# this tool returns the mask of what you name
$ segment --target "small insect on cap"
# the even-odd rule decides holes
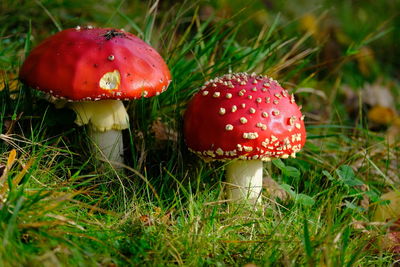
[[[20,79],[29,86],[48,93],[55,97],[64,98],[75,101],[81,100],[85,101],[107,99],[117,99],[126,100],[157,95],[165,91],[170,83],[171,76],[166,64],[159,54],[149,45],[134,35],[125,31],[108,28],[78,27],[71,29],[66,29],[48,38],[35,48],[31,52],[23,64],[20,71]]]
[[[222,76],[208,81],[192,99],[185,114],[184,128],[185,140],[190,150],[205,159],[220,160],[229,160],[237,158],[243,160],[259,159],[267,161],[273,158],[284,158],[293,157],[305,145],[306,133],[303,120],[304,118],[292,95],[282,88],[278,82],[266,76],[243,73],[235,73]]]

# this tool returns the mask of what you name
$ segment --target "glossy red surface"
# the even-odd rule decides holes
[[[20,79],[29,86],[52,94],[57,97],[64,97],[71,100],[127,99],[153,96],[166,90],[171,79],[170,73],[166,64],[159,54],[150,46],[134,35],[120,30],[99,28],[75,28],[61,31],[45,40],[32,51],[23,64],[20,71]],[[108,73],[113,73],[111,82],[116,84],[105,89],[101,85],[101,78],[105,84],[104,76]]]
[[[275,81],[264,76],[257,76],[240,73],[238,74],[228,74],[210,81],[192,98],[185,114],[184,129],[186,143],[190,149],[201,157],[221,160],[237,158],[244,159],[264,159],[294,156],[304,145],[307,138],[301,111],[294,101],[294,97],[285,90]]]

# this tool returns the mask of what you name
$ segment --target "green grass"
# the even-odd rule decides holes
[[[312,1],[306,1],[313,9],[282,5],[278,1],[266,9],[260,1],[253,1],[246,10],[236,1],[230,6],[224,1],[173,4],[172,10],[166,3],[146,5],[139,1],[108,1],[104,6],[92,1],[70,1],[3,1],[0,5],[0,67],[4,72],[4,90],[0,91],[0,177],[0,265],[11,266],[33,265],[38,266],[95,266],[132,265],[241,266],[251,263],[261,266],[323,265],[330,266],[386,266],[397,260],[395,256],[379,247],[377,240],[386,229],[371,222],[371,216],[382,192],[399,185],[399,147],[388,145],[385,138],[386,128],[370,131],[366,105],[347,106],[344,85],[350,85],[357,94],[365,82],[372,82],[380,78],[390,81],[395,103],[399,103],[399,87],[395,78],[397,62],[380,50],[393,51],[400,23],[396,11],[396,2],[379,3],[365,0],[359,7],[325,0],[319,7]],[[166,60],[174,78],[168,90],[158,97],[126,103],[131,119],[131,128],[124,133],[127,167],[124,174],[116,172],[105,163],[99,165],[87,152],[89,147],[85,129],[74,125],[74,114],[70,110],[54,108],[41,94],[17,82],[15,74],[30,49],[60,28],[74,27],[78,24],[124,28],[152,44]],[[296,159],[278,160],[265,165],[265,170],[281,187],[281,193],[290,197],[285,201],[265,192],[262,208],[254,210],[246,206],[227,205],[223,200],[224,165],[220,163],[205,163],[187,150],[182,137],[182,116],[189,99],[206,80],[230,72],[248,71],[272,75],[288,89],[294,92],[306,115],[308,142]],[[360,63],[354,55],[364,47],[376,50],[367,73],[360,70]],[[310,11],[320,22],[319,35],[305,32],[301,20]],[[159,117],[165,128],[174,133],[169,140],[158,140],[151,126]],[[373,14],[373,22],[383,26],[378,30],[363,19]],[[315,91],[301,91],[308,86]]]

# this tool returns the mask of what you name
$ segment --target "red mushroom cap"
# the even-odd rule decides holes
[[[184,128],[185,140],[190,150],[202,157],[208,159],[225,160],[237,158],[242,159],[253,159],[270,160],[270,158],[286,158],[290,156],[295,157],[295,153],[303,147],[306,139],[306,133],[303,120],[304,118],[295,102],[294,97],[281,87],[278,82],[268,77],[254,74],[239,73],[237,74],[230,74],[208,81],[192,99],[185,114]]]
[[[56,97],[62,97],[72,100],[131,99],[157,95],[166,90],[171,79],[170,73],[166,64],[158,53],[150,46],[133,34],[119,30],[108,28],[77,27],[77,28],[64,30],[48,38],[33,50],[22,65],[20,72],[20,79],[28,85],[32,87],[49,93]]]

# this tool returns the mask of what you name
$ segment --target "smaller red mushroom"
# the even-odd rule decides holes
[[[226,168],[229,199],[236,200],[247,199],[251,202],[260,201],[262,188],[262,162],[277,158],[295,157],[296,153],[305,145],[306,133],[304,125],[304,117],[295,102],[294,96],[280,86],[278,82],[266,76],[243,73],[235,74],[228,74],[208,81],[191,100],[184,116],[184,128],[185,140],[190,150],[206,160],[216,160],[229,161]]]
[[[48,38],[31,51],[20,69],[20,79],[29,86],[48,93],[52,98],[61,99],[70,102],[66,105],[77,113],[77,118],[75,122],[79,125],[89,124],[89,133],[104,157],[113,162],[122,162],[122,130],[128,128],[129,118],[122,101],[155,96],[165,91],[170,83],[171,77],[167,66],[159,54],[149,45],[134,35],[125,31],[108,28],[78,27],[72,29],[66,29]]]

